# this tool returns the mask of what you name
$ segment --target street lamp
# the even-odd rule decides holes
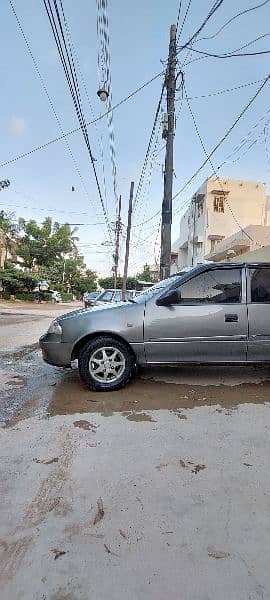
[[[108,92],[105,88],[104,86],[97,91],[97,94],[102,102],[106,102],[107,101],[109,96]]]

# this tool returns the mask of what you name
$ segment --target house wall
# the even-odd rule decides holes
[[[191,199],[189,207],[181,219],[180,224],[179,253],[178,259],[179,267],[188,266],[202,262],[211,251],[211,247],[216,244],[222,239],[228,237],[249,225],[263,225],[270,224],[270,197],[266,195],[265,184],[260,182],[225,179],[210,177],[200,187]],[[220,199],[224,210],[220,212],[215,211],[216,203],[215,197]],[[199,210],[199,200],[203,196],[203,211]]]

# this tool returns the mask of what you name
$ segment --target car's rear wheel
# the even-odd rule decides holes
[[[82,348],[79,357],[79,369],[80,375],[84,383],[91,389],[98,391],[110,391],[118,389],[125,386],[135,373],[135,361],[131,351],[126,344],[109,336],[92,339]]]

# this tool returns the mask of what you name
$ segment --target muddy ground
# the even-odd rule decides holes
[[[270,599],[269,546],[270,478],[269,474],[270,370],[265,367],[249,368],[193,368],[144,370],[125,390],[107,394],[90,393],[81,383],[76,371],[58,369],[44,364],[36,347],[36,332],[43,329],[50,317],[43,308],[42,314],[28,312],[26,321],[6,309],[0,319],[0,335],[5,344],[0,353],[1,474],[0,565],[1,600],[117,600],[121,599],[220,600]],[[27,325],[29,345],[19,348],[6,342],[22,335]]]

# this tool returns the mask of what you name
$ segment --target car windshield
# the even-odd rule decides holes
[[[170,283],[173,283],[173,278],[168,278],[166,279],[161,281],[155,284],[150,288],[142,292],[135,298],[135,302],[143,302],[148,299],[150,298],[167,287],[168,287]]]
[[[172,276],[157,283],[152,286],[152,287],[145,291],[140,293],[139,296],[136,297],[135,302],[144,302],[160,292],[161,292],[167,288],[170,288],[174,283],[178,284],[176,283],[181,280],[181,278],[189,272],[190,271],[184,271],[180,272],[174,276]],[[194,269],[196,268],[195,266]]]
[[[114,290],[107,290],[100,294],[100,297],[99,295],[98,300],[101,300],[105,302],[111,302],[112,299],[114,294]]]

